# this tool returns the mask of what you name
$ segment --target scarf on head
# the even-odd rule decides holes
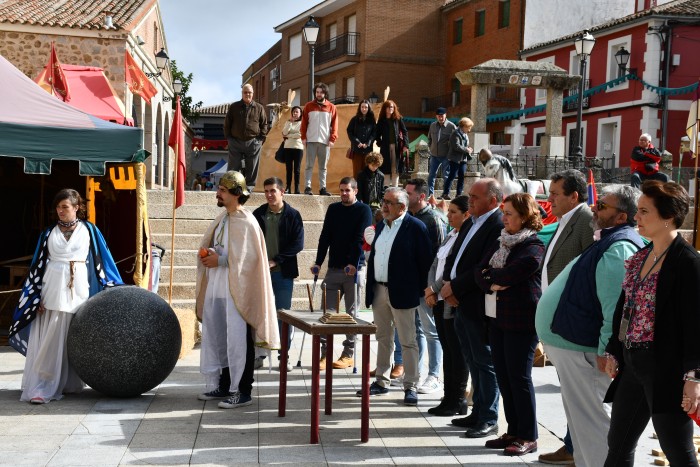
[[[494,268],[500,268],[504,267],[511,250],[513,247],[532,235],[536,234],[535,230],[525,228],[513,234],[508,233],[505,228],[503,228],[499,240],[500,244],[500,248],[494,253],[489,262],[489,265]]]

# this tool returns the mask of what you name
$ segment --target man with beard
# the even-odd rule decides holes
[[[329,205],[324,220],[319,242],[315,264],[310,268],[312,273],[317,276],[328,252],[329,252],[328,269],[323,284],[326,290],[326,301],[328,309],[339,310],[338,293],[345,298],[345,308],[350,315],[356,316],[356,276],[364,261],[364,255],[362,250],[364,230],[372,224],[372,214],[369,205],[357,201],[357,181],[351,177],[344,177],[340,182],[339,186],[341,201]],[[347,335],[343,344],[344,348],[339,360],[333,363],[333,368],[341,369],[353,366],[355,335]],[[320,369],[324,371],[326,364],[326,343],[325,336],[321,336],[321,352]]]
[[[592,244],[567,266],[548,287],[539,302],[536,315],[536,329],[547,354],[557,368],[566,416],[574,447],[574,460],[577,465],[603,465],[607,454],[607,435],[610,423],[610,405],[602,403],[611,379],[605,372],[606,360],[605,349],[612,334],[613,318],[625,273],[625,261],[643,246],[642,239],[636,231],[634,217],[637,211],[637,201],[641,193],[638,189],[622,185],[614,185],[607,188],[593,210],[592,228],[600,230],[600,239]]]
[[[200,362],[200,371],[205,377],[206,391],[197,397],[201,400],[223,399],[217,406],[227,409],[246,406],[252,403],[252,390],[255,352],[254,345],[269,349],[279,349],[279,334],[276,322],[275,300],[272,289],[269,264],[263,234],[254,216],[243,206],[250,196],[244,176],[237,171],[228,171],[220,180],[217,192],[217,206],[226,208],[209,226],[202,239],[197,267],[196,290],[196,310],[198,318],[202,320],[202,338]]]
[[[326,178],[328,161],[330,156],[330,150],[333,146],[338,136],[338,126],[336,106],[327,100],[329,90],[327,84],[319,83],[314,86],[315,99],[307,103],[304,107],[301,128],[302,141],[306,144],[306,158],[307,162],[305,170],[306,187],[304,193],[312,196],[311,180],[315,160],[318,158],[320,195],[330,195],[326,188]]]

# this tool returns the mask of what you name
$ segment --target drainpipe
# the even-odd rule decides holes
[[[668,88],[670,84],[670,72],[672,60],[671,53],[672,48],[673,26],[666,20],[662,30],[665,34],[664,69],[664,73],[663,86]],[[662,131],[659,143],[659,148],[666,149],[665,145],[667,137],[668,115],[668,106],[669,98],[667,94],[664,94],[662,102],[662,116],[661,127]]]

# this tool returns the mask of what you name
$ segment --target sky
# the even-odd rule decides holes
[[[323,0],[197,0],[160,0],[160,5],[168,53],[171,59],[176,60],[179,71],[193,74],[193,81],[188,92],[195,102],[202,101],[205,107],[240,100],[242,75],[249,65],[258,58],[281,38],[281,34],[274,32],[275,27],[317,5]]]

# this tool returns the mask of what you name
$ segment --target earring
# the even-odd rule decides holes
[[[668,228],[668,222],[665,222],[665,228]]]

